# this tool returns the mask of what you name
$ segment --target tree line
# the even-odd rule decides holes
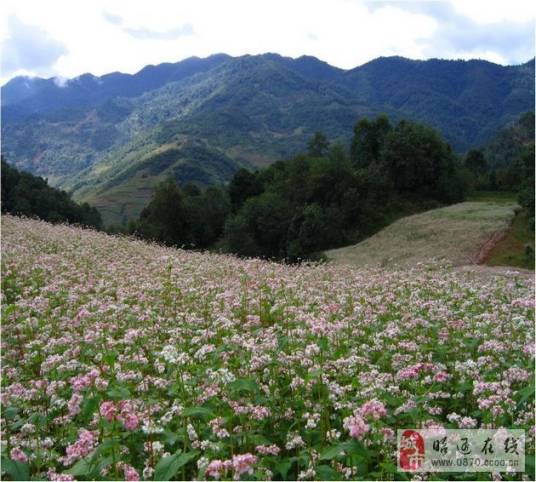
[[[482,149],[469,150],[464,159],[467,181],[469,189],[477,191],[498,191],[517,192],[519,204],[526,210],[531,229],[534,230],[535,168],[535,154],[534,131],[535,121],[534,112],[527,112],[520,117],[518,121],[507,127],[500,130],[495,137]]]
[[[434,129],[419,123],[403,120],[393,125],[385,115],[372,120],[362,119],[356,124],[350,146],[332,143],[318,131],[309,142],[307,151],[288,160],[278,162],[255,172],[240,169],[226,187],[211,187],[203,191],[190,184],[180,187],[171,178],[157,186],[151,200],[137,220],[130,223],[129,231],[141,237],[170,245],[202,249],[214,248],[244,256],[256,256],[293,262],[303,259],[316,259],[323,250],[359,241],[403,214],[461,201],[468,187],[468,171],[449,146]]]
[[[66,223],[77,224],[102,230],[102,222],[100,214],[97,209],[86,203],[80,204],[74,202],[66,192],[49,186],[45,179],[17,169],[6,162],[2,155],[1,164],[1,212],[30,217],[36,217],[52,223]]]
[[[515,143],[507,129],[495,146],[506,146],[504,156],[514,158],[498,167],[487,158],[486,150],[471,150],[462,158],[456,155],[436,130],[419,123],[403,120],[394,125],[385,115],[373,119],[362,119],[356,124],[350,145],[331,142],[319,131],[308,142],[306,152],[254,172],[242,169],[236,172],[227,186],[212,186],[203,190],[191,182],[180,187],[172,177],[157,186],[149,203],[142,211],[138,219],[130,221],[127,231],[139,237],[172,246],[197,249],[213,249],[243,256],[262,257],[293,262],[319,258],[323,250],[358,242],[401,216],[463,200],[466,193],[472,190],[496,190],[517,191],[520,204],[526,209],[533,229],[534,225],[534,141],[515,144],[515,155],[509,155]],[[46,180],[10,166],[2,157],[2,212],[38,217],[48,222],[67,222],[103,229],[99,211],[85,203],[77,205],[66,192],[50,187]]]

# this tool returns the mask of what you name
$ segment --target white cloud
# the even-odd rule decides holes
[[[7,29],[6,36],[2,43],[1,71],[3,75],[15,75],[21,72],[34,72],[36,73],[45,72],[63,55],[67,53],[65,46],[60,42],[51,37],[45,30],[38,26],[26,24],[22,22],[14,15],[10,15],[7,19]]]
[[[506,21],[523,23],[534,19],[535,15],[535,5],[533,0],[452,0],[452,4],[457,12],[469,17],[477,23],[486,24]]]
[[[401,55],[414,58],[439,57],[456,58],[477,53],[492,61],[515,62],[527,51],[532,51],[533,45],[523,49],[507,42],[523,42],[524,37],[517,35],[505,39],[503,49],[499,48],[502,33],[489,45],[484,44],[490,39],[481,34],[468,48],[456,44],[451,23],[448,31],[442,28],[443,21],[429,9],[430,5],[441,6],[441,2],[420,2],[425,8],[404,8],[407,2],[367,2],[360,0],[185,0],[178,1],[104,0],[79,1],[61,0],[3,0],[4,19],[0,31],[3,38],[7,36],[7,15],[15,15],[24,24],[38,26],[51,38],[63,43],[68,51],[48,66],[46,73],[36,71],[31,66],[21,67],[25,72],[43,75],[73,77],[88,72],[98,75],[114,71],[135,72],[148,64],[177,61],[193,55],[204,56],[220,52],[236,55],[275,52],[289,56],[314,55],[338,67],[351,68],[382,55]],[[453,0],[445,5],[465,22],[482,23],[481,17],[491,22],[525,22],[535,17],[525,2],[513,0],[508,2],[486,2],[479,15],[472,2]],[[451,37],[440,38],[447,31]],[[1,81],[12,75],[4,73]]]

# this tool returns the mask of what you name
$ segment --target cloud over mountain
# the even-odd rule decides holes
[[[8,36],[1,44],[2,55],[1,68],[3,77],[21,71],[29,71],[38,73],[42,72],[46,74],[49,68],[63,55],[67,53],[67,48],[63,43],[53,38],[44,30],[38,26],[26,24],[14,15],[10,15],[7,20],[8,24]]]

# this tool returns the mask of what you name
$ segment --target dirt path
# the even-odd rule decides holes
[[[508,232],[510,227],[508,229],[495,232],[491,236],[480,248],[479,252],[475,257],[473,263],[479,265],[485,264],[488,260],[495,246],[505,237]]]

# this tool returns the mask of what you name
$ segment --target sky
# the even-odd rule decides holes
[[[523,63],[533,57],[535,48],[534,29],[536,2],[525,0],[374,1],[356,0],[44,0],[2,0],[0,22],[0,84],[17,75],[71,78],[87,72],[98,75],[116,71],[135,73],[146,65],[178,61],[191,56],[203,57],[222,52],[233,56],[274,52],[287,56],[313,55],[333,65],[347,69],[355,67],[380,56],[399,55],[415,59],[439,58],[454,59],[480,58],[505,65]]]

